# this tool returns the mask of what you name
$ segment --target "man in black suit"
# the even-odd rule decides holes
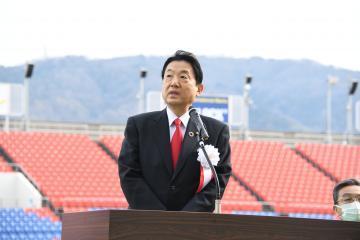
[[[167,107],[162,111],[145,113],[130,117],[127,122],[123,144],[118,161],[121,186],[131,209],[140,209],[178,211],[210,212],[214,211],[214,203],[216,196],[216,185],[212,176],[206,176],[204,169],[198,160],[198,143],[194,135],[197,131],[194,123],[189,118],[189,108],[197,96],[202,93],[204,87],[202,83],[203,74],[197,58],[191,53],[179,50],[165,62],[162,71],[163,86],[162,95]],[[205,141],[205,145],[212,145],[218,149],[220,160],[215,168],[218,175],[222,196],[231,173],[229,135],[228,126],[221,122],[205,116],[201,116],[203,122],[208,131],[210,138]]]

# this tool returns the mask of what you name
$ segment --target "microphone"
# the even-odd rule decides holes
[[[194,107],[190,107],[190,111],[189,112],[190,118],[194,123],[199,133],[197,137],[198,143],[204,154],[207,162],[210,167],[212,174],[213,177],[215,181],[216,187],[215,209],[214,213],[220,213],[221,211],[221,197],[219,180],[216,172],[215,168],[211,162],[205,148],[204,140],[207,140],[209,137],[208,133],[202,121],[200,116]]]
[[[190,119],[194,122],[197,129],[199,133],[200,138],[204,140],[207,140],[209,137],[209,135],[198,112],[197,112],[195,108],[191,107],[190,106],[189,116],[190,114]]]

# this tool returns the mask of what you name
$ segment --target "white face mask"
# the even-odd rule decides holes
[[[360,202],[356,201],[353,201],[355,202],[340,205],[341,210],[342,214],[341,215],[341,219],[347,221],[359,221],[360,223]]]

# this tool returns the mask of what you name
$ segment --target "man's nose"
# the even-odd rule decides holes
[[[174,76],[171,81],[170,84],[170,86],[179,86],[179,78],[175,76]]]

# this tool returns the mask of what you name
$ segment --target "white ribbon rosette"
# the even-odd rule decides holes
[[[200,176],[199,185],[198,187],[197,192],[199,192],[210,182],[213,177],[213,175],[210,167],[207,161],[203,151],[200,147],[197,151],[198,151],[198,156],[197,161],[199,161],[201,165],[200,168]],[[208,155],[210,161],[213,166],[217,166],[217,165],[220,160],[219,153],[218,149],[211,145],[204,145],[205,149]]]
[[[220,159],[219,154],[220,156],[220,154],[217,148],[216,148],[212,145],[206,145],[204,146],[210,161],[213,166],[217,166],[218,163]],[[200,147],[197,151],[198,151],[198,156],[197,160],[201,163],[201,166],[207,169],[211,168],[210,167],[207,161],[203,151]]]

